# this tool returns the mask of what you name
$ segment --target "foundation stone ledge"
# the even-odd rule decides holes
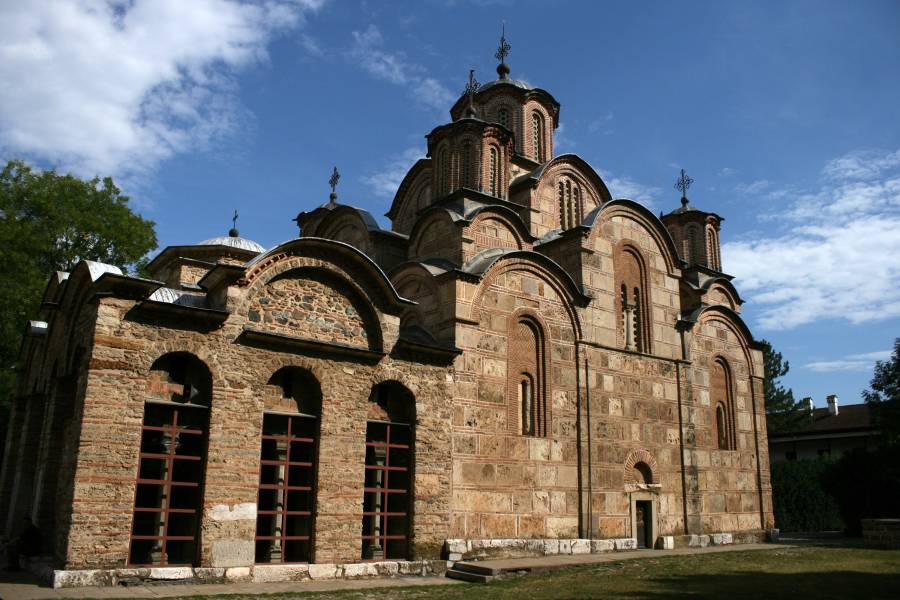
[[[770,535],[766,530],[747,530],[749,531],[725,532],[718,532],[706,534],[692,534],[686,535],[664,536],[660,538],[662,540],[671,537],[673,541],[673,548],[701,548],[709,546],[740,544],[762,543],[773,540]]]
[[[375,577],[414,576],[439,576],[445,574],[452,563],[444,560],[428,560],[412,561],[397,560],[375,562],[336,564],[330,563],[320,564],[258,565],[223,568],[209,567],[128,568],[89,570],[55,570],[47,568],[40,572],[34,566],[29,569],[56,588],[97,587],[114,587],[124,583],[137,583],[151,581],[187,581],[196,583],[245,582],[264,583],[337,579],[353,579]]]
[[[449,539],[445,541],[444,552],[450,561],[498,558],[510,558],[534,556],[571,555],[633,550],[637,549],[637,540],[633,538],[605,539],[522,539]]]

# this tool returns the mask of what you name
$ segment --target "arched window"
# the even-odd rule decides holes
[[[736,446],[735,415],[732,386],[731,370],[723,358],[717,358],[713,361],[710,376],[710,400],[714,409],[713,419],[714,439],[715,447],[721,450],[734,450]]]
[[[719,243],[717,231],[713,225],[709,224],[706,228],[707,234],[707,257],[709,269],[721,270],[719,250]]]
[[[270,377],[268,393],[264,400],[264,408],[261,446],[255,559],[257,563],[286,563],[307,562],[311,561],[315,511],[315,489],[318,459],[319,419],[322,395],[318,381],[305,370],[286,366]]]
[[[582,191],[577,182],[567,178],[561,178],[558,183],[558,200],[560,219],[560,227],[565,230],[580,225],[583,219],[583,198]]]
[[[616,304],[617,311],[618,337],[620,347],[632,351],[646,353],[651,352],[652,324],[650,317],[649,300],[647,295],[648,281],[645,262],[640,252],[629,244],[620,243],[616,248],[614,254],[614,267],[617,293]]]
[[[366,434],[366,447],[361,556],[363,560],[408,559],[412,506],[411,483],[413,475],[414,451],[415,398],[409,390],[397,382],[386,382],[373,387],[369,400]]]
[[[498,152],[496,148],[492,146],[489,151],[489,193],[494,196],[500,197],[499,165],[499,161]]]
[[[641,461],[636,463],[635,462],[633,475],[635,482],[648,485],[653,483],[653,477],[652,470],[648,464],[642,461]]]
[[[532,318],[524,316],[512,321],[508,346],[509,397],[508,408],[509,430],[530,436],[546,436],[549,428],[549,417],[546,399],[549,393],[546,375],[546,363],[543,331],[540,325]]]
[[[497,122],[501,125],[507,128],[510,128],[509,112],[506,107],[500,107],[497,112]]]
[[[159,358],[151,368],[148,379],[148,396],[144,408],[128,565],[189,566],[196,564],[198,557],[197,539],[202,511],[202,488],[204,480],[212,383],[211,373],[203,362],[188,353],[172,353]]]
[[[533,157],[535,161],[540,163],[544,161],[544,127],[543,118],[541,114],[537,112],[532,113]]]

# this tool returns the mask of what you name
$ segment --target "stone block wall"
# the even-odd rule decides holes
[[[464,351],[455,364],[455,388],[453,406],[453,463],[452,536],[462,538],[524,538],[575,537],[578,533],[578,493],[577,482],[575,346],[576,325],[553,278],[523,262],[511,259],[497,266],[479,286],[462,287],[456,306],[471,318],[457,327],[456,344]],[[536,318],[542,329],[545,359],[542,391],[547,408],[546,436],[522,435],[517,392],[507,371],[512,353],[510,329],[522,315]]]

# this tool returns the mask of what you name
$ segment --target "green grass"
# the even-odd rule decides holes
[[[481,598],[527,600],[551,598],[674,599],[720,599],[731,600],[744,598],[787,599],[813,598],[820,599],[882,598],[891,600],[900,597],[900,551],[888,551],[851,547],[815,547],[807,546],[772,550],[742,551],[640,559],[565,569],[497,580],[487,584],[392,588],[376,588],[333,592],[219,596],[215,598],[275,600],[283,598],[307,598],[311,600],[341,600],[371,598],[447,600],[454,599],[476,600]]]

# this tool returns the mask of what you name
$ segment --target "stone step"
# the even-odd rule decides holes
[[[446,571],[446,576],[450,578],[475,583],[486,583],[494,579],[492,575],[487,575],[460,570],[453,568]]]
[[[491,567],[472,561],[457,561],[453,567],[455,570],[487,576],[496,576],[502,574],[502,569]]]

